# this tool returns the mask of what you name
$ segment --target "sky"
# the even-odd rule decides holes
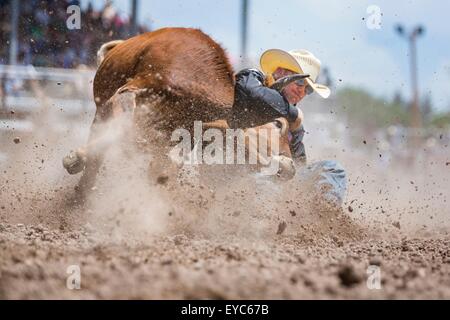
[[[366,89],[378,96],[390,99],[398,90],[406,100],[411,96],[408,42],[394,31],[394,27],[400,22],[408,32],[419,24],[425,26],[425,34],[417,39],[419,88],[421,96],[430,95],[435,111],[450,111],[450,1],[432,0],[400,0],[396,1],[378,0],[285,0],[281,1],[257,0],[249,0],[248,50],[253,66],[258,67],[259,56],[267,49],[274,48],[288,50],[304,48],[310,51],[322,61],[322,66],[328,67],[337,87],[354,86]],[[139,0],[138,21],[150,26],[152,30],[168,26],[191,27],[200,28],[223,46],[229,53],[234,63],[239,62],[240,48],[240,18],[241,0],[199,0],[195,1],[179,0]],[[369,28],[371,18],[378,16],[372,11],[367,11],[371,5],[380,8],[380,29]],[[130,0],[113,0],[114,4],[121,13],[126,14],[130,12]],[[96,8],[101,8],[105,0],[91,0]],[[89,0],[82,0],[82,5],[86,6]]]

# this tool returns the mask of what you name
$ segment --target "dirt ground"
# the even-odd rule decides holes
[[[407,175],[403,169],[362,170],[370,161],[353,163],[348,155],[342,161],[349,172],[349,190],[343,211],[329,210],[313,201],[307,186],[298,186],[294,182],[267,182],[238,173],[206,173],[212,181],[197,180],[195,173],[187,172],[183,176],[149,177],[147,173],[148,156],[112,151],[96,186],[85,205],[76,202],[74,187],[80,176],[67,176],[61,165],[62,156],[86,139],[86,131],[75,134],[76,127],[51,134],[46,130],[25,134],[13,132],[2,134],[0,197],[0,298],[5,299],[243,299],[356,299],[450,298],[450,249],[448,195],[448,165],[441,161],[431,166],[410,168]],[[71,289],[68,285],[74,265],[80,272],[80,289]],[[373,269],[379,276],[373,283]]]

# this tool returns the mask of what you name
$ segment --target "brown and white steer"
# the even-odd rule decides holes
[[[121,132],[123,128],[127,124],[139,129],[140,140],[151,146],[161,158],[161,163],[167,163],[169,151],[172,146],[169,139],[174,129],[183,128],[193,132],[194,121],[201,121],[208,127],[226,128],[234,96],[234,72],[222,47],[200,30],[188,28],[164,28],[151,32],[142,34],[123,41],[119,40],[103,44],[98,53],[99,66],[95,76],[93,88],[96,106],[96,113],[91,127],[89,140],[86,146],[72,152],[64,158],[63,165],[71,175],[84,171],[78,187],[83,190],[88,190],[94,185],[96,176],[104,158],[104,153],[109,146],[117,142],[113,133]],[[263,126],[271,130],[280,130],[279,154],[268,154],[280,160],[281,170],[294,170],[290,159],[291,155],[287,141],[288,124],[286,120],[280,119],[275,123],[269,123]],[[301,118],[294,124],[299,127]],[[121,121],[117,119],[127,119],[132,121]],[[104,127],[109,134],[104,135]]]

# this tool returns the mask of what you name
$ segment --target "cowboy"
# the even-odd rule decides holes
[[[328,203],[338,207],[342,205],[346,187],[346,177],[345,172],[337,162],[328,160],[316,162],[306,166],[306,154],[303,139],[305,131],[303,125],[297,126],[299,117],[304,118],[297,105],[305,96],[315,93],[325,99],[330,96],[330,90],[326,85],[315,83],[320,72],[321,62],[310,52],[306,50],[293,50],[288,52],[278,49],[271,49],[264,52],[260,59],[262,72],[256,69],[244,69],[236,74],[235,94],[232,115],[230,122],[230,127],[254,127],[274,120],[279,117],[285,117],[290,124],[290,148],[295,163],[303,168],[299,174],[301,179],[314,179],[322,197]]]

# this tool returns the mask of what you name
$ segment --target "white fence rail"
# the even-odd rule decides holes
[[[31,65],[26,66],[10,65],[0,65],[0,76],[2,77],[26,79],[39,80],[66,81],[71,82],[81,77],[88,81],[93,79],[95,73],[93,70],[85,69],[65,69],[55,68],[35,67]]]
[[[75,139],[84,136],[93,115],[95,108],[92,96],[92,85],[95,72],[90,70],[43,68],[30,66],[20,66],[0,65],[0,164],[14,158],[18,149],[13,147],[15,138],[19,137],[24,141],[33,141],[36,134],[47,134],[51,137],[61,137],[62,140],[67,135]]]
[[[63,69],[23,66],[0,65],[0,131],[7,130],[28,131],[32,130],[32,115],[45,109],[47,112],[62,115],[65,117],[72,117],[80,116],[94,109],[94,105],[92,97],[92,84],[95,73],[93,70],[81,69]]]

